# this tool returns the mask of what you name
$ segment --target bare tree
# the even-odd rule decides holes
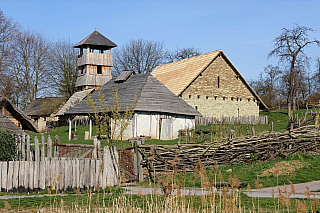
[[[26,106],[31,102],[37,98],[37,96],[44,95],[50,93],[50,89],[52,88],[52,83],[49,74],[51,70],[50,63],[52,59],[51,54],[50,47],[51,43],[43,36],[37,33],[34,33],[30,31],[19,31],[15,36],[13,48],[13,53],[10,58],[11,76],[14,76],[16,85],[15,86],[20,89],[21,95],[19,102]]]
[[[275,38],[273,42],[275,47],[268,55],[268,57],[275,56],[279,57],[279,62],[284,64],[289,65],[290,69],[288,77],[288,89],[287,100],[288,108],[289,122],[293,121],[292,120],[292,109],[294,102],[295,96],[297,92],[297,87],[295,87],[295,81],[297,80],[298,64],[304,61],[308,61],[308,58],[304,51],[305,47],[309,46],[314,43],[320,46],[320,41],[316,39],[312,40],[309,40],[308,35],[309,32],[313,32],[315,31],[311,28],[303,26],[300,26],[296,24],[296,25],[292,30],[284,28],[283,27],[281,35]]]
[[[5,16],[1,10],[0,11],[0,80],[1,94],[6,96],[10,99],[13,93],[13,81],[12,83],[13,76],[9,75],[7,72],[9,64],[9,58],[11,53],[12,55],[12,45],[14,41],[14,37],[18,30],[18,25],[12,18],[8,17]]]
[[[61,41],[63,40],[57,42],[52,46],[51,50],[53,54],[52,61],[52,72],[50,72],[52,79],[57,90],[59,94],[63,96],[66,100],[70,98],[74,92],[76,82],[77,78],[77,51],[73,48],[73,44],[68,41]]]
[[[200,55],[201,54],[202,54],[200,50],[197,48],[191,46],[191,47],[178,48],[174,51],[168,54],[167,59],[167,61],[168,63],[185,59]]]
[[[125,44],[120,48],[113,51],[113,59],[114,63],[113,70],[113,75],[118,75],[124,70],[133,70],[139,73],[139,74],[144,73],[150,73],[155,67],[164,63],[166,58],[166,52],[164,49],[164,43],[162,42],[151,41],[142,39],[133,39],[129,41],[131,42]]]
[[[279,95],[281,76],[282,72],[278,66],[275,66],[269,65],[263,69],[265,70],[259,74],[259,78],[256,80],[251,81],[250,84],[258,94],[267,106],[271,107],[271,108],[276,106],[279,102],[281,98],[280,93]]]

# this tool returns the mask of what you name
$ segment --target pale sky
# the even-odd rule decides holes
[[[292,29],[295,23],[318,30],[310,35],[310,39],[320,38],[320,1],[313,0],[250,0],[246,1],[236,0],[225,1],[209,0],[159,0],[155,1],[149,0],[117,0],[0,0],[0,8],[6,16],[10,16],[25,28],[41,33],[51,40],[67,39],[76,44],[96,29],[101,33],[119,46],[133,39],[142,38],[148,40],[163,41],[167,50],[191,46],[198,48],[204,53],[210,52],[221,48],[227,56],[244,77],[248,80],[257,78],[259,73],[269,64],[277,65],[277,58],[267,59],[267,55],[273,48],[272,40],[281,33],[282,28]],[[308,48],[307,53],[310,57],[314,58],[319,55],[319,48],[315,46]],[[313,63],[311,67],[315,71]]]

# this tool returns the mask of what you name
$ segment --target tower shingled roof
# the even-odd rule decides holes
[[[81,48],[81,47],[85,48],[89,45],[91,47],[95,49],[106,49],[110,47],[110,48],[117,47],[117,45],[113,42],[107,38],[97,31],[96,30],[93,32],[77,44],[73,47],[76,48]]]

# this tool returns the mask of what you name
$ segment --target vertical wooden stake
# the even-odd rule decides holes
[[[47,157],[52,157],[52,139],[50,135],[48,135],[47,140]]]
[[[27,157],[27,161],[30,161],[31,160],[30,155],[30,137],[31,136],[27,135],[27,151],[26,149]]]
[[[71,131],[72,127],[71,118],[69,118],[69,142],[71,139]]]
[[[41,161],[44,161],[45,157],[45,138],[44,134],[42,134],[41,139]]]
[[[92,120],[90,117],[89,124],[89,139],[93,138],[92,137]]]
[[[273,132],[274,126],[273,120],[271,123],[271,132]]]
[[[212,138],[213,128],[211,123],[210,128],[210,140],[212,143]]]
[[[40,159],[39,150],[39,140],[38,139],[36,135],[34,139],[35,153],[35,157],[34,155],[35,161],[40,161],[39,157]]]
[[[253,125],[252,128],[252,135],[255,136],[255,130]]]

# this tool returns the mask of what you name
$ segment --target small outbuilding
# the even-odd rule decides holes
[[[201,114],[190,106],[183,100],[174,94],[160,82],[150,74],[135,74],[134,71],[124,71],[116,78],[111,80],[102,86],[100,90],[93,92],[91,96],[92,100],[96,102],[95,107],[99,112],[103,107],[99,99],[99,93],[103,94],[103,98],[108,107],[114,106],[114,102],[113,91],[117,91],[118,103],[120,107],[119,112],[123,114],[127,108],[135,110],[127,129],[124,131],[123,138],[124,139],[141,136],[149,136],[156,139],[173,139],[177,137],[179,129],[194,128],[195,124],[195,116],[200,116]],[[90,106],[88,106],[85,101],[87,98],[63,113],[66,115],[86,115],[93,112]]]
[[[54,127],[58,121],[58,117],[54,117],[55,113],[60,109],[62,105],[65,101],[65,99],[61,97],[47,97],[45,98],[38,98],[36,99],[32,102],[24,109],[24,113],[32,118],[39,132],[43,132]]]
[[[0,117],[0,128],[4,130],[8,130],[20,135],[24,134],[24,131],[29,132],[38,132],[37,128],[30,117],[28,116],[11,102],[9,99],[4,96],[0,96],[0,112],[1,110]]]

